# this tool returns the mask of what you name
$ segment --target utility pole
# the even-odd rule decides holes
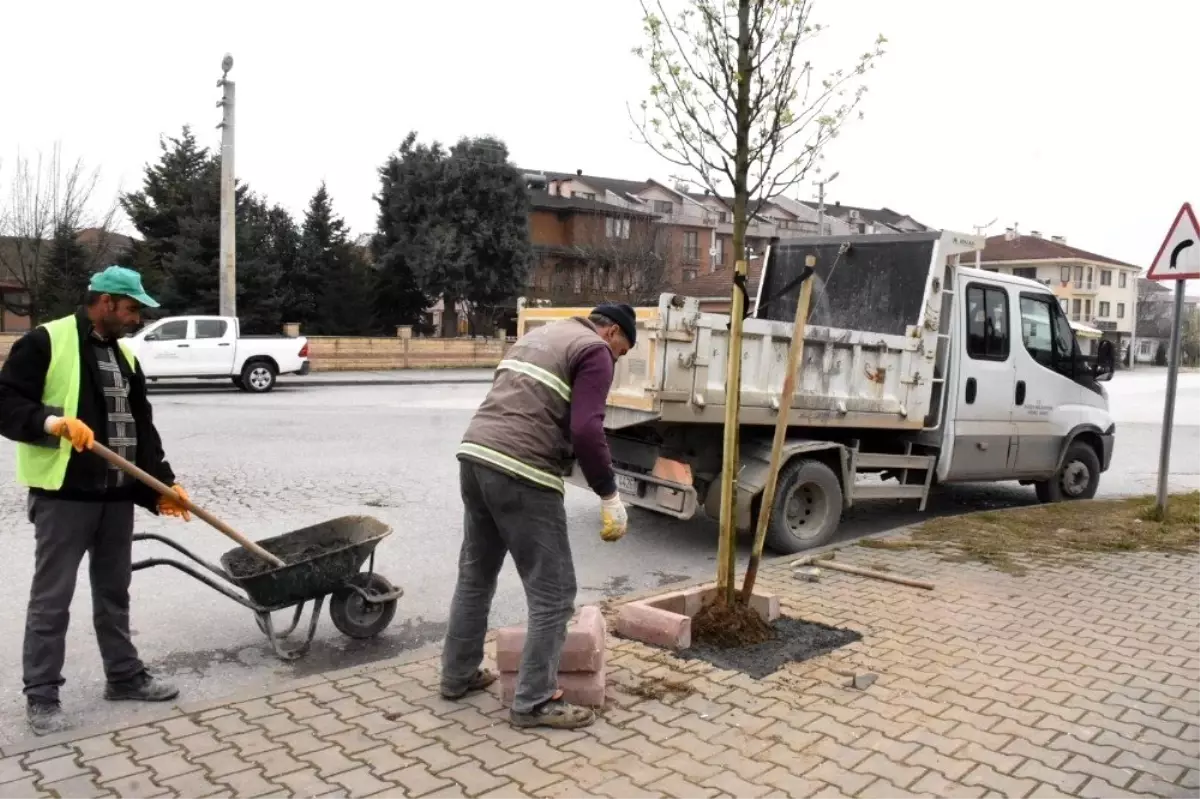
[[[818,191],[818,218],[819,228],[818,235],[822,236],[827,235],[824,210],[825,206],[824,197],[826,184],[834,181],[840,174],[840,172],[836,172],[825,180],[817,181]]]
[[[222,109],[222,121],[217,127],[222,130],[221,143],[219,286],[219,315],[236,318],[236,206],[234,152],[235,84],[226,78],[233,65],[232,55],[226,54],[221,63],[223,74],[217,85],[223,92],[217,107]]]

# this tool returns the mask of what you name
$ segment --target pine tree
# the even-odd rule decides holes
[[[78,239],[78,232],[69,225],[61,223],[56,229],[46,258],[41,267],[41,311],[43,319],[56,319],[73,313],[81,304],[92,270],[93,255]]]
[[[132,263],[146,276],[148,286],[159,293],[158,300],[171,314],[210,314],[218,312],[220,221],[220,158],[198,144],[187,126],[179,138],[165,138],[161,143],[162,154],[159,163],[147,166],[142,190],[122,196],[122,206],[144,240],[136,244]],[[282,268],[278,237],[272,234],[278,227],[278,212],[272,212],[264,200],[253,195],[244,183],[236,188],[236,224],[238,309],[244,331],[276,332],[280,323],[283,300],[279,292]]]
[[[364,260],[349,240],[347,228],[343,219],[336,215],[326,186],[323,182],[311,199],[302,226],[296,275],[297,306],[304,308],[308,315],[303,321],[310,323],[314,331],[327,335],[360,335],[372,329],[372,297],[371,274]]]

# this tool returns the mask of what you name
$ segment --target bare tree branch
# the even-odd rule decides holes
[[[643,141],[667,162],[697,175],[700,183],[719,197],[732,192],[735,254],[744,252],[745,226],[769,201],[799,183],[822,160],[824,149],[859,107],[865,92],[864,78],[884,54],[885,38],[881,36],[849,68],[834,70],[819,78],[813,63],[804,57],[810,43],[823,32],[821,26],[811,22],[813,0],[680,0],[685,8],[672,18],[666,11],[667,0],[642,0],[646,45],[633,51],[646,62],[652,80],[648,99],[640,104],[641,120],[629,114]]]

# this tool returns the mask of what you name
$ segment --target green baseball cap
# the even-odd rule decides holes
[[[89,291],[103,294],[118,295],[128,297],[148,308],[158,308],[159,304],[145,292],[140,275],[134,270],[113,264],[100,272],[93,275],[89,284]]]

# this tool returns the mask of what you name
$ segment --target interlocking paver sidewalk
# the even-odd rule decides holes
[[[932,593],[833,572],[817,583],[795,581],[785,560],[762,571],[762,584],[780,594],[786,614],[860,631],[861,642],[757,680],[620,639],[610,641],[610,702],[596,726],[582,731],[514,730],[492,693],[450,703],[437,696],[437,659],[381,664],[308,679],[268,695],[240,698],[139,720],[135,726],[6,747],[0,760],[0,796],[612,796],[1061,796],[1197,796],[1200,791],[1200,556],[1133,553],[1038,569],[1020,578],[979,565],[944,562],[930,552],[852,548],[841,551],[838,560],[862,566],[880,565],[937,582]],[[878,682],[862,692],[847,686],[853,673],[878,673]],[[659,679],[687,685],[656,697],[645,689]]]

